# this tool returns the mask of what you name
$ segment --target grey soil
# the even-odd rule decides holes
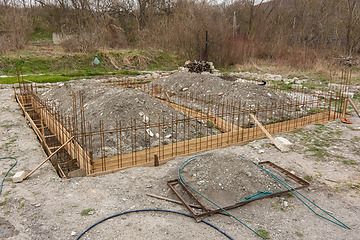
[[[267,191],[279,186],[269,176],[258,170],[256,166],[237,156],[242,155],[256,162],[270,161],[292,172],[297,176],[308,179],[311,186],[299,191],[352,229],[347,230],[317,216],[293,195],[287,195],[259,200],[230,211],[235,216],[254,230],[267,230],[271,239],[357,239],[360,234],[359,218],[360,208],[360,176],[359,159],[360,119],[352,112],[352,125],[346,125],[338,121],[323,125],[309,126],[297,133],[280,135],[294,143],[293,152],[281,153],[265,139],[259,140],[244,146],[235,146],[209,151],[184,168],[183,178],[194,188],[208,196],[218,204],[234,203],[260,191]],[[20,183],[5,182],[0,198],[0,238],[13,239],[73,239],[92,224],[108,216],[122,212],[138,209],[165,209],[188,213],[184,206],[149,197],[146,193],[177,199],[167,186],[167,181],[177,178],[180,165],[192,156],[179,157],[158,168],[134,168],[103,176],[66,179],[59,178],[50,163],[45,164],[28,179]],[[206,225],[184,216],[168,213],[141,212],[132,213],[107,220],[90,230],[81,239],[226,239],[223,235]],[[14,98],[13,89],[0,89],[0,157],[15,156],[19,162],[10,173],[14,173],[23,170],[30,171],[43,161],[46,157],[32,130],[27,124]],[[213,215],[203,218],[227,233],[235,239],[260,239],[251,231],[233,218],[221,215]],[[1,172],[6,172],[15,160],[9,159],[0,159]]]
[[[197,121],[193,121],[186,125],[186,129],[191,134],[183,134],[184,125],[181,121],[177,126],[171,122],[190,117],[177,111],[172,107],[152,97],[148,94],[137,89],[107,86],[89,80],[62,83],[40,94],[47,99],[48,103],[60,108],[64,116],[69,116],[72,124],[73,114],[73,92],[76,97],[77,117],[78,121],[82,120],[79,111],[79,100],[80,92],[83,96],[83,101],[86,130],[91,126],[91,131],[99,131],[101,122],[103,123],[102,129],[111,130],[122,127],[141,126],[137,128],[137,134],[136,147],[138,151],[148,147],[156,147],[159,143],[159,137],[161,142],[166,141],[170,143],[171,141],[180,142],[189,139],[195,138],[198,132],[205,132],[210,131],[213,136],[220,132],[213,128],[207,128],[205,123]],[[131,134],[134,132],[122,130],[121,139],[122,153],[128,153],[132,151],[132,144],[133,140]],[[117,153],[116,144],[117,146],[116,133],[106,135],[106,152],[107,156],[113,156]],[[94,136],[93,149],[100,149],[100,138],[98,141]],[[169,123],[159,131],[159,127],[153,124],[160,122]],[[151,136],[144,131],[145,125],[155,135]],[[100,151],[95,151],[94,156],[100,159]],[[153,127],[149,127],[152,123]]]

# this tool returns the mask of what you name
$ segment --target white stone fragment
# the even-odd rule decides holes
[[[143,122],[145,123],[149,123],[150,120],[148,116],[144,115],[143,116]]]
[[[279,149],[283,152],[287,152],[291,150],[292,143],[286,139],[282,137],[277,137],[274,139],[274,143],[278,149]]]
[[[22,181],[25,177],[25,171],[19,171],[21,172],[17,172],[12,178],[13,182],[15,183],[22,182]]]
[[[153,138],[154,134],[150,129],[146,129],[146,131],[151,138],[152,136]]]

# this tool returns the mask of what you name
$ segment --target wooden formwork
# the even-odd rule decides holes
[[[265,133],[258,127],[253,128],[241,129],[234,131],[212,136],[198,138],[183,142],[175,143],[126,154],[94,160],[93,165],[93,173],[89,176],[94,176],[116,171],[135,166],[154,166],[154,154],[160,159],[160,164],[163,164],[177,156],[185,155],[227,146],[234,144],[245,144],[250,141],[257,139],[266,137]],[[292,131],[308,125],[326,123],[335,119],[336,119],[338,114],[333,112],[324,112],[288,121],[267,125],[266,128],[271,134],[279,134],[277,133]]]
[[[40,102],[30,95],[16,95],[17,100],[25,115],[45,150],[47,154],[51,154],[58,147],[49,147],[45,140],[44,127],[48,128],[51,133],[54,137],[55,135],[61,146],[66,142],[73,136],[53,114],[49,112],[45,105]],[[71,158],[77,161],[77,164],[80,169],[84,169],[87,174],[90,173],[92,168],[89,156],[87,154],[77,141],[70,141],[64,148]],[[39,128],[35,123],[33,119],[25,108],[23,104],[27,103],[31,106],[33,111],[40,116],[40,121],[41,127]]]
[[[188,97],[175,104],[171,102],[171,98],[166,94],[168,102],[161,101],[171,105],[174,109],[192,117],[183,120],[185,125],[185,121],[192,121],[205,123],[206,127],[210,121],[222,133],[203,137],[196,137],[190,140],[190,135],[185,141],[185,127],[183,142],[173,139],[168,143],[159,137],[159,143],[157,147],[149,147],[142,150],[137,150],[136,143],[136,130],[140,127],[144,130],[155,126],[160,128],[173,123],[160,123],[160,116],[159,122],[151,125],[135,126],[105,130],[102,126],[97,132],[86,131],[85,126],[85,121],[83,116],[82,97],[80,97],[79,114],[76,110],[76,99],[73,94],[74,121],[72,127],[64,126],[63,118],[59,111],[53,111],[46,105],[46,101],[41,101],[32,91],[20,89],[19,101],[21,107],[38,137],[47,150],[48,154],[55,150],[56,146],[47,147],[44,130],[45,126],[58,140],[59,146],[68,141],[72,136],[76,138],[64,147],[71,159],[77,162],[78,167],[85,170],[85,175],[92,176],[118,171],[126,168],[140,166],[154,166],[154,159],[158,160],[161,165],[176,157],[233,145],[242,145],[254,140],[265,137],[264,133],[259,127],[255,127],[250,124],[249,113],[258,114],[265,122],[265,128],[271,135],[295,130],[311,124],[326,123],[340,117],[346,107],[346,103],[341,92],[335,96],[318,96],[313,100],[297,99],[295,103],[286,105],[285,102],[261,109],[257,107],[248,109],[231,105],[212,101],[208,99],[202,106],[210,103],[221,107],[222,111],[211,111],[207,107],[207,113],[195,110],[183,105],[179,106],[178,104],[195,101]],[[92,141],[92,136],[100,136],[101,142],[100,152],[104,152],[105,144],[105,133],[117,133],[123,131],[129,131],[131,135],[135,129],[135,140],[131,139],[132,143],[135,143],[135,147],[131,147],[131,153],[123,154],[117,144],[117,156],[107,157],[103,153],[100,159],[93,160],[92,142],[89,147],[86,143]],[[24,104],[28,104],[39,117],[41,126],[34,123]],[[306,107],[312,111],[304,114],[317,113],[307,116],[299,117],[298,107]],[[294,117],[295,119],[269,124],[269,121],[279,121]],[[284,114],[284,109],[295,112],[291,115]],[[80,113],[80,123],[81,127],[79,129],[77,117]],[[242,123],[240,123],[240,113],[242,117]],[[278,117],[274,115],[277,110]]]
[[[241,128],[235,124],[229,122],[219,117],[217,117],[211,114],[206,114],[196,111],[193,110],[189,108],[183,107],[173,103],[164,101],[162,100],[158,100],[165,103],[171,106],[176,110],[184,113],[185,114],[192,116],[192,117],[200,119],[204,121],[209,121],[213,122],[215,126],[223,132],[227,132],[236,131],[240,130]]]

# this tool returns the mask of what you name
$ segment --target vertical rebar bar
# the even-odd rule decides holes
[[[120,120],[119,122],[119,127],[120,133],[119,131],[120,140],[119,138],[120,142],[120,160],[121,164],[120,165],[122,169],[123,165],[123,160],[122,145],[122,125]]]
[[[161,159],[161,134],[160,136],[161,129],[160,124],[161,118],[159,113],[158,128],[159,143],[158,155],[159,153],[159,159]]]
[[[134,142],[133,127],[133,118],[131,117],[130,133],[131,137],[131,165],[134,165]]]
[[[115,119],[116,125],[116,141],[117,157],[117,163],[119,169],[120,167],[120,163],[119,148],[119,131],[118,124],[118,120],[117,118]],[[146,138],[146,135],[145,136]]]
[[[162,133],[163,145],[162,143],[163,147],[163,159],[165,159],[165,141],[164,132],[164,128],[165,124],[164,115],[163,116],[163,123],[162,124],[163,128]],[[160,133],[159,136],[161,136]]]
[[[137,139],[137,131],[136,131],[137,129],[136,118],[134,118],[134,152],[135,158],[134,162],[135,160],[135,166],[137,163],[137,143],[136,145]]]
[[[171,154],[172,158],[174,155],[174,117],[175,116],[171,115],[171,141],[172,147],[171,145],[172,155]]]

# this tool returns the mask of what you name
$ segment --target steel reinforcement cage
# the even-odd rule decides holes
[[[252,113],[270,134],[275,134],[295,130],[311,124],[324,123],[331,121],[345,115],[351,76],[349,72],[344,72],[342,82],[336,90],[316,91],[307,89],[295,90],[272,84],[271,88],[277,91],[287,92],[292,95],[292,101],[285,101],[270,103],[257,103],[252,105],[242,102],[231,101],[227,99],[194,96],[181,91],[177,92],[172,92],[148,82],[139,80],[113,82],[115,86],[137,88],[146,92],[161,101],[168,104],[178,111],[184,113],[174,116],[169,120],[165,120],[163,116],[159,116],[155,121],[139,122],[135,118],[126,124],[114,118],[114,129],[105,129],[102,121],[98,123],[97,130],[86,121],[82,93],[73,93],[73,111],[72,116],[65,116],[64,110],[43,98],[38,97],[52,84],[26,84],[19,79],[19,88],[15,91],[17,100],[38,137],[47,154],[50,154],[72,137],[75,137],[50,160],[61,177],[86,176],[92,176],[108,173],[135,166],[154,166],[165,163],[177,156],[191,154],[216,148],[224,147],[234,144],[242,145],[254,140],[265,137],[265,133],[257,126],[250,116]]]

